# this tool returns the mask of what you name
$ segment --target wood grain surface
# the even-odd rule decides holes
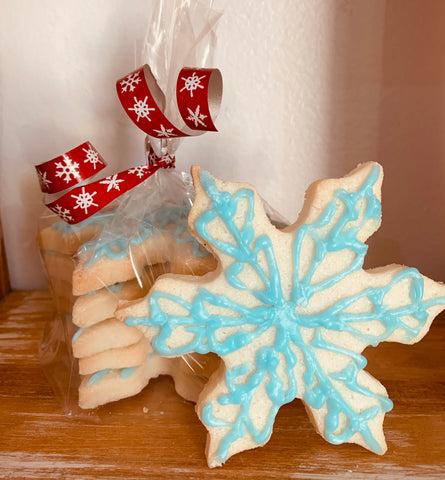
[[[386,343],[365,353],[369,361],[367,369],[386,386],[395,406],[386,416],[385,431],[389,449],[385,456],[378,456],[354,445],[332,446],[314,432],[301,403],[297,400],[281,408],[277,418],[272,438],[265,447],[235,455],[222,468],[208,469],[204,456],[206,431],[195,415],[193,405],[178,397],[169,378],[161,378],[151,382],[143,392],[135,397],[85,413],[64,413],[40,367],[37,354],[39,339],[53,308],[49,294],[38,291],[9,293],[0,303],[0,478],[7,479],[188,479],[267,479],[302,478],[324,479],[331,478],[354,479],[426,478],[445,479],[445,315],[436,319],[430,332],[424,340],[413,346]]]

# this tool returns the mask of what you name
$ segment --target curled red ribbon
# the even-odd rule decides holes
[[[67,192],[61,195],[58,199],[44,204],[69,224],[76,224],[94,214],[120,196],[148,178],[161,168],[170,168],[174,166],[174,157],[169,155],[154,159],[154,153],[150,152],[151,161],[149,165],[143,165],[128,169],[86,184],[81,184],[107,165],[92,144],[87,142],[61,156],[36,166],[42,191],[51,194],[70,188]],[[96,171],[91,167],[90,162],[84,161],[85,148],[90,152],[91,158],[97,159]]]
[[[218,112],[222,94],[222,79],[220,71],[216,69],[184,68],[179,73],[176,86],[176,97],[179,112],[186,126],[179,128],[169,121],[164,113],[165,98],[147,64],[115,82],[118,96],[126,112],[136,125],[151,137],[161,138],[184,137],[201,134],[207,131],[216,131],[213,121]],[[86,142],[60,156],[36,166],[42,192],[52,194],[68,190],[54,201],[47,202],[46,206],[70,224],[78,223],[97,212],[124,193],[136,186],[152,175],[160,168],[169,168],[174,166],[174,156],[168,154],[158,157],[151,148],[148,157],[148,164],[132,168],[89,183],[85,182],[105,167],[106,163],[91,143]]]
[[[184,137],[203,134],[207,131],[217,131],[212,120],[217,117],[222,95],[222,76],[218,69],[184,68],[179,73],[176,86],[176,96],[179,112],[186,126],[180,128],[174,125],[164,114],[165,98],[147,64],[116,81],[116,89],[121,104],[132,121],[147,134],[156,138],[165,138]]]

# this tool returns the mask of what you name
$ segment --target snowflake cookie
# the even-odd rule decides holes
[[[423,276],[414,268],[392,265],[365,271],[362,267],[367,250],[365,241],[380,225],[381,213],[380,192],[383,173],[379,164],[365,163],[343,178],[323,180],[312,185],[307,192],[303,209],[296,223],[280,230],[272,225],[255,190],[249,185],[221,181],[195,166],[192,171],[196,192],[196,200],[189,217],[189,229],[218,259],[217,270],[201,277],[167,275],[159,278],[145,299],[123,308],[116,314],[130,326],[137,325],[151,342],[155,352],[164,356],[214,352],[224,360],[201,393],[196,410],[208,430],[207,459],[210,467],[219,466],[235,453],[265,444],[270,437],[276,415],[280,407],[296,398],[302,399],[317,431],[332,444],[355,443],[381,455],[386,449],[382,426],[385,413],[392,409],[392,404],[383,385],[364,370],[367,360],[360,353],[369,345],[376,346],[384,340],[411,344],[421,339],[427,332],[435,315],[445,308],[445,286]]]

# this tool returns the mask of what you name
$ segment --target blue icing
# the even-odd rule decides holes
[[[72,343],[74,343],[79,337],[86,329],[88,327],[84,327],[82,328],[78,328],[74,335],[73,335],[72,339]]]
[[[64,221],[58,221],[50,226],[55,229],[64,233],[74,233],[90,225],[95,225],[103,227],[110,221],[115,211],[99,212],[95,214],[76,224],[71,225]]]
[[[220,405],[236,405],[239,412],[234,422],[228,422],[214,415],[212,403],[204,405],[201,419],[210,427],[229,427],[218,448],[217,458],[224,463],[233,443],[248,434],[260,445],[271,436],[274,420],[280,406],[293,400],[299,394],[314,409],[326,408],[325,435],[328,441],[335,444],[345,443],[358,432],[371,450],[380,453],[381,449],[368,424],[371,420],[392,408],[392,401],[362,386],[358,381],[359,372],[366,366],[366,357],[327,341],[325,331],[344,331],[368,345],[377,345],[397,330],[404,331],[407,341],[417,336],[426,322],[429,308],[445,304],[445,298],[423,300],[424,281],[417,269],[407,268],[399,271],[388,285],[378,288],[368,288],[358,294],[339,300],[321,313],[309,314],[300,313],[315,294],[331,287],[362,267],[368,247],[356,237],[367,221],[380,222],[381,205],[373,190],[380,175],[376,165],[356,193],[339,189],[315,222],[301,225],[294,237],[292,259],[294,268],[291,298],[285,298],[272,242],[268,235],[255,236],[253,224],[255,195],[253,189],[243,188],[232,194],[218,190],[214,179],[206,172],[200,172],[201,183],[212,204],[195,222],[195,228],[201,238],[235,260],[225,273],[228,283],[236,289],[249,292],[259,300],[261,305],[253,309],[246,308],[224,295],[218,295],[202,287],[191,303],[171,293],[156,291],[149,296],[150,317],[142,318],[131,317],[126,320],[127,325],[143,325],[159,328],[153,342],[153,349],[162,355],[180,355],[192,352],[205,353],[212,352],[224,356],[242,349],[272,327],[276,330],[274,345],[260,348],[256,353],[255,365],[243,364],[226,372],[226,384],[230,393],[223,395],[217,400]],[[318,269],[328,253],[345,250],[355,253],[352,262],[343,270],[322,281],[314,281]],[[272,405],[264,428],[257,430],[250,417],[253,400],[260,384],[264,384]],[[385,298],[401,281],[410,281],[411,304],[391,309],[385,302]],[[317,352],[325,351],[349,359],[343,371],[327,374],[318,360]],[[335,386],[339,382],[352,392],[369,397],[371,408],[357,413]],[[308,235],[315,244],[315,253],[310,266],[304,274],[300,270],[300,255],[303,242]],[[234,240],[230,243],[212,237],[207,224],[220,217]],[[194,335],[187,344],[174,348],[169,346],[169,338],[178,325]],[[264,288],[251,288],[238,277],[246,265],[253,269]],[[305,362],[304,385],[298,386],[293,371],[297,363],[296,348],[303,353]],[[362,315],[348,313],[347,308],[364,298],[374,307]],[[164,298],[176,303],[187,312],[183,315],[168,315],[162,309]],[[240,200],[247,201],[243,226],[237,226],[234,219]],[[363,322],[374,322],[380,326],[377,333],[365,333],[356,327]],[[223,341],[217,340],[217,332],[222,327],[239,327]],[[227,315],[209,313],[208,304],[226,309]],[[276,371],[284,358],[286,385]],[[348,423],[342,432],[337,432],[341,416],[347,417]],[[312,340],[303,339],[302,328],[313,330]],[[417,326],[405,323],[407,315],[418,320]],[[267,269],[263,268],[258,260],[260,254],[267,259]]]
[[[173,233],[175,240],[179,243],[192,243],[192,253],[197,257],[205,257],[210,253],[202,248],[193,236],[189,232],[187,226],[187,217],[190,209],[185,206],[174,205],[172,206],[165,206],[158,209],[153,216],[153,223],[147,219],[142,223],[142,227],[138,234],[133,236],[130,241],[126,238],[122,237],[114,238],[108,241],[104,240],[97,242],[90,242],[85,245],[87,249],[91,248],[93,251],[91,258],[87,261],[86,267],[93,265],[96,261],[105,256],[111,259],[117,260],[125,258],[128,254],[128,249],[129,245],[136,245],[141,243],[150,235],[169,225],[174,225],[174,229]]]
[[[92,385],[96,383],[104,377],[111,370],[110,368],[106,368],[97,372],[92,375],[87,383],[87,385]],[[133,366],[135,367],[129,367],[120,369],[119,372],[120,377],[125,380],[131,377],[134,373],[137,368],[137,366]]]
[[[139,365],[136,366],[123,368],[119,370],[119,374],[121,378],[125,380],[130,378],[135,372],[139,366]],[[89,380],[87,384],[91,385],[97,382],[107,374],[111,369],[107,368],[99,371],[92,375]],[[147,356],[147,360],[153,357],[153,352],[150,352]]]
[[[109,368],[105,369],[104,369],[97,372],[92,375],[91,376],[87,383],[87,385],[92,385],[96,383],[106,375],[110,370]]]
[[[120,377],[123,379],[127,379],[131,377],[133,375],[137,368],[137,366],[132,366],[134,367],[129,367],[121,369],[120,372]]]
[[[96,243],[97,242],[90,242],[84,246],[87,248],[94,248],[93,254],[86,264],[86,268],[92,265],[97,261],[104,256],[115,260],[124,259],[128,254],[128,248],[132,245],[138,245],[141,243],[156,231],[156,230],[150,222],[144,222],[138,234],[134,235],[130,240],[123,237],[114,238],[113,240]]]

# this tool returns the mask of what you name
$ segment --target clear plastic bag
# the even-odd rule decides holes
[[[105,210],[72,227],[53,215],[45,215],[40,221],[39,242],[56,308],[56,315],[48,324],[40,344],[40,358],[46,374],[66,411],[78,413],[78,407],[88,409],[137,394],[151,379],[163,373],[173,377],[177,391],[186,399],[194,401],[218,362],[214,356],[191,355],[166,360],[155,354],[142,332],[117,320],[112,314],[119,304],[142,298],[159,275],[171,272],[182,274],[201,275],[215,268],[216,261],[190,234],[187,228],[187,216],[193,202],[193,186],[189,175],[172,169],[161,169],[153,176],[123,195]],[[164,114],[175,124],[182,124],[176,103],[175,86],[178,73],[184,66],[211,67],[216,41],[215,27],[221,15],[211,7],[211,0],[184,1],[180,0],[163,0],[154,3],[141,58],[141,64],[148,63],[165,98]],[[148,137],[146,143],[158,157],[175,152],[182,139],[157,139]]]
[[[188,400],[195,401],[210,373],[216,366],[215,358],[193,355],[173,359],[162,358],[155,354],[142,332],[135,327],[128,327],[113,316],[119,304],[144,297],[158,276],[167,273],[202,275],[216,268],[216,261],[191,235],[187,228],[187,216],[193,202],[193,190],[190,177],[183,172],[161,169],[153,176],[121,197],[118,205],[106,212],[101,212],[74,229],[57,221],[40,229],[40,244],[57,310],[57,317],[49,325],[40,346],[40,354],[46,373],[66,409],[73,412],[78,404],[82,408],[91,408],[139,393],[149,382],[160,374],[169,374],[174,378],[178,393]],[[77,244],[76,253],[71,253]],[[72,277],[72,292],[69,288]]]

